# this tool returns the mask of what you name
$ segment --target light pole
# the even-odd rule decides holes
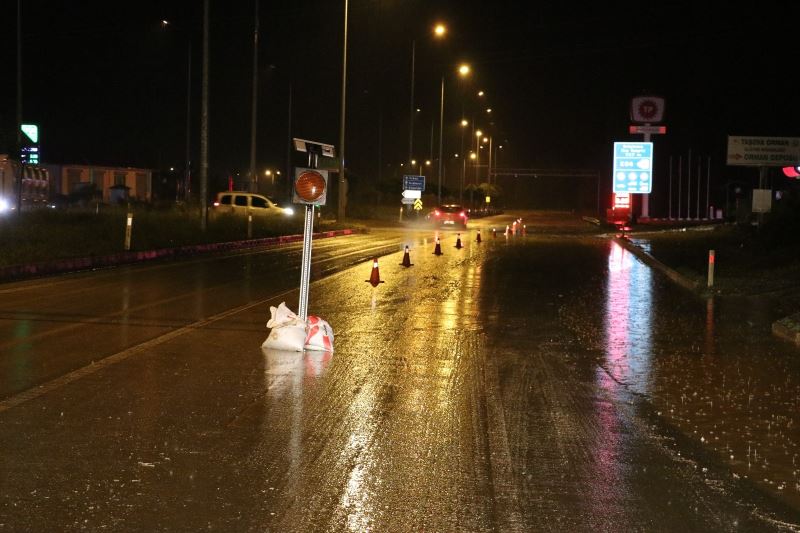
[[[190,34],[187,38],[187,74],[186,97],[186,120],[185,133],[186,137],[185,148],[185,157],[184,178],[183,191],[184,201],[188,203],[190,199],[191,189],[191,161],[190,157],[191,149],[191,89],[192,67],[192,40]],[[169,20],[161,20],[162,28],[166,28],[173,25]],[[176,201],[179,200],[180,192],[180,186],[176,186]]]
[[[253,55],[252,94],[251,123],[250,166],[249,170],[250,176],[250,192],[258,192],[258,178],[256,170],[256,141],[257,129],[256,125],[258,86],[258,51],[259,29],[259,0],[255,0]]]
[[[338,221],[343,221],[345,217],[345,195],[346,191],[345,166],[345,122],[346,100],[346,82],[347,60],[347,37],[348,15],[348,0],[345,0],[344,9],[344,25],[342,75],[340,119],[339,176],[338,204],[337,217]]]
[[[480,165],[480,152],[479,154],[480,146],[480,140],[483,134],[481,130],[477,130],[475,133],[476,138],[475,155],[476,153],[475,164],[475,186],[477,187],[480,183],[479,179],[480,177],[479,167]]]
[[[443,122],[444,100],[444,73],[441,77],[440,94],[440,111],[439,120],[440,124],[439,133],[438,160],[438,170],[437,174],[438,184],[438,192],[437,196],[439,205],[441,203],[442,181],[442,169],[443,161],[442,157],[443,143]],[[437,38],[443,38],[446,33],[446,28],[442,23],[435,25],[434,32]]]

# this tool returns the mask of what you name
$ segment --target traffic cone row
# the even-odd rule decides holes
[[[385,283],[380,278],[378,259],[374,257],[373,264],[370,279],[364,281],[370,283],[373,287],[377,287],[381,283]],[[407,244],[404,249],[404,254],[402,262],[400,265],[407,268],[413,265],[410,260],[409,246]],[[440,239],[437,234],[435,242],[435,248],[433,254],[438,256],[443,255]],[[456,241],[455,248],[459,249],[463,248],[460,233],[458,233]],[[481,243],[482,241],[480,229],[477,230],[476,242]],[[496,238],[496,229],[494,227],[492,230],[494,238]],[[508,235],[509,229],[507,225],[506,230],[506,236]]]

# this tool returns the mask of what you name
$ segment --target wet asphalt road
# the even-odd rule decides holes
[[[710,305],[673,286],[607,239],[589,235],[577,223],[564,231],[530,214],[528,235],[493,239],[488,225],[508,221],[482,220],[483,242],[477,245],[474,230],[462,236],[463,249],[455,249],[455,231],[441,232],[443,256],[434,256],[432,231],[384,232],[317,242],[309,310],[331,322],[336,335],[334,355],[261,351],[270,307],[283,301],[296,310],[299,247],[97,272],[0,286],[0,530],[17,531],[608,531],[790,531],[800,529],[796,487],[776,480],[797,476],[790,463],[762,459],[796,451],[796,363],[789,349],[761,332],[758,311],[725,301]],[[382,284],[373,289],[368,283],[372,255],[379,255]],[[412,268],[400,267],[405,242],[411,243]]]

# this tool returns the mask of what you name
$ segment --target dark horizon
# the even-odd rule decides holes
[[[416,119],[414,157],[429,159],[431,126],[435,133],[433,156],[438,154],[439,77],[445,72],[445,157],[460,151],[459,117],[481,116],[485,104],[493,108],[493,136],[506,140],[502,166],[545,168],[591,168],[605,175],[611,164],[611,142],[641,138],[628,134],[628,106],[632,96],[653,94],[665,97],[667,135],[654,136],[657,164],[663,177],[669,156],[692,152],[713,158],[716,182],[724,176],[750,175],[749,170],[723,166],[727,135],[796,136],[799,107],[796,88],[787,80],[799,57],[791,29],[799,8],[787,2],[764,3],[756,14],[686,5],[643,6],[627,9],[527,6],[501,2],[486,6],[469,2],[350,2],[347,89],[347,167],[356,181],[376,179],[379,157],[385,179],[407,159],[411,41],[416,41],[415,104],[421,110]],[[156,169],[183,168],[185,147],[187,43],[192,42],[192,159],[198,168],[202,2],[62,3],[23,1],[23,121],[40,124],[43,161],[143,167]],[[292,90],[292,135],[338,145],[342,44],[343,2],[279,4],[260,2],[258,134],[257,168],[286,168],[289,86]],[[212,0],[210,38],[210,178],[246,173],[249,167],[253,2],[225,6]],[[1,36],[8,82],[16,77],[16,2],[5,1]],[[0,150],[10,148],[15,136],[16,84],[6,82],[0,92]],[[430,30],[438,19],[448,24],[449,34],[444,42],[434,42]],[[462,60],[472,65],[473,77],[460,85],[453,71]],[[479,87],[487,92],[484,105],[473,95]]]

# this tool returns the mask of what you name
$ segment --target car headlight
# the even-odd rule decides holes
[[[284,209],[284,213],[288,216],[292,216],[294,214],[294,210],[291,208],[288,207]]]
[[[2,198],[0,198],[0,213],[2,213],[8,210],[10,206],[6,199]]]

